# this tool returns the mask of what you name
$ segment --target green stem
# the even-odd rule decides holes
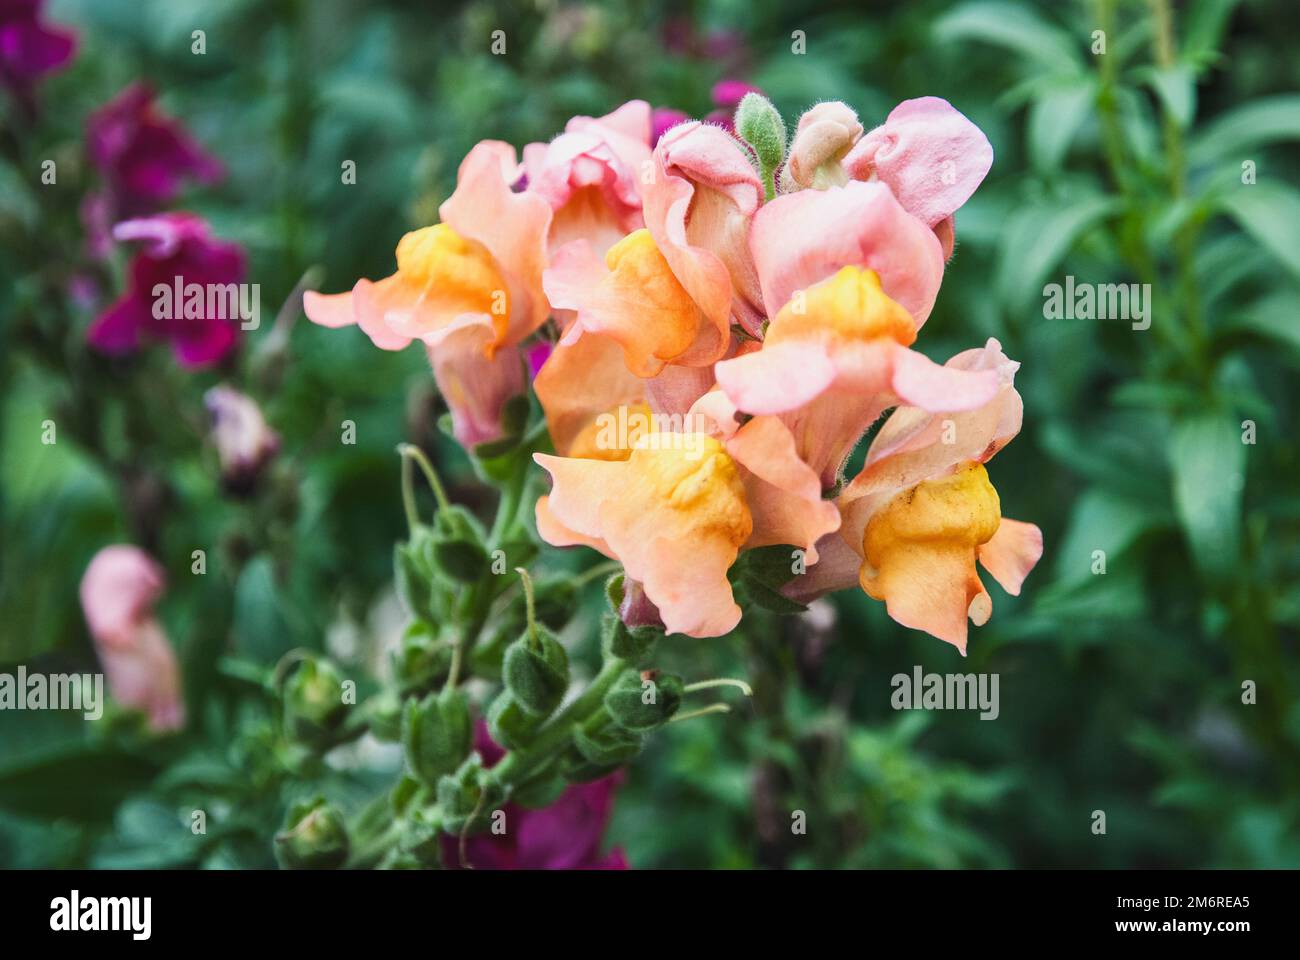
[[[403,456],[401,472],[401,490],[404,509],[409,531],[412,535],[421,524],[414,496],[412,462],[410,458]]]
[[[421,448],[412,444],[405,443],[398,445],[397,452],[408,461],[413,461],[419,465],[434,495],[440,510],[446,510],[450,508],[451,504],[443,486],[432,464]]]
[[[530,472],[526,469],[520,469],[513,474],[502,489],[493,525],[489,535],[490,546],[498,549],[506,539],[515,521],[524,497],[524,492],[527,486]]]
[[[687,685],[683,688],[683,692],[688,694],[696,691],[726,686],[737,687],[747,697],[753,697],[753,691],[749,684],[742,680],[730,678],[717,678],[695,682]]]

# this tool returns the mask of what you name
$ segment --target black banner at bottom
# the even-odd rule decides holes
[[[1229,947],[1257,936],[1280,938],[1293,925],[1295,873],[1123,871],[816,872],[802,873],[725,872],[511,873],[472,871],[439,873],[34,871],[0,873],[0,918],[8,945],[75,940],[78,947],[146,942],[211,947],[254,945],[339,948],[410,935],[429,943],[456,942],[478,930],[498,949],[511,939],[562,951],[604,928],[692,942],[761,943],[768,934],[815,930],[819,941],[840,931],[863,943],[920,937],[927,947],[953,943],[1033,944],[1048,936],[1063,942],[1131,941],[1182,947],[1193,940]]]

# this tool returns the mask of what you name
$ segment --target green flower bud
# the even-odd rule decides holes
[[[440,818],[424,809],[416,809],[411,811],[402,824],[398,847],[401,854],[413,858],[419,865],[430,868],[441,867],[441,848],[440,835],[442,831],[442,824]]]
[[[394,571],[396,591],[406,611],[417,620],[432,622],[438,619],[434,608],[435,592],[433,586],[434,569],[433,562],[433,532],[428,526],[420,525],[412,529],[408,542],[396,544],[394,548]]]
[[[558,632],[572,619],[577,599],[577,590],[571,577],[559,577],[539,582],[536,586],[536,619],[541,625]]]
[[[399,648],[392,655],[393,671],[399,687],[403,692],[420,691],[427,689],[449,672],[452,655],[450,645],[434,635],[432,628],[429,624],[416,621],[408,627],[402,637]]]
[[[766,199],[770,200],[775,196],[774,173],[784,160],[786,147],[786,129],[782,118],[771,102],[761,95],[750,92],[743,97],[736,111],[734,122],[736,133],[751,146],[759,163],[761,177],[765,185]]]
[[[435,517],[431,554],[434,571],[455,582],[476,584],[490,571],[485,533],[479,521],[465,508],[454,505],[440,509]]]
[[[380,742],[398,742],[401,737],[401,723],[403,712],[403,701],[394,691],[384,691],[369,702],[369,731]]]
[[[617,766],[628,762],[640,752],[643,738],[614,724],[609,714],[602,708],[574,731],[574,745],[583,758],[589,763],[600,766]]]
[[[645,667],[651,662],[658,642],[664,635],[661,629],[646,626],[629,628],[615,614],[606,614],[602,621],[602,651],[607,659],[613,658],[623,660],[635,667]]]
[[[679,709],[684,692],[684,684],[680,678],[671,674],[660,674],[656,671],[637,672],[630,669],[620,676],[604,697],[603,704],[616,725],[629,732],[639,734],[648,732],[662,726]]]
[[[502,678],[507,689],[523,710],[539,718],[549,716],[560,703],[569,685],[568,654],[553,633],[539,626],[531,626],[505,652],[502,667]]]
[[[407,703],[402,720],[402,740],[407,768],[416,778],[431,786],[437,783],[441,776],[454,770],[470,753],[472,742],[472,729],[467,696],[461,690],[445,690],[437,694],[430,694],[420,701],[411,700]]]
[[[274,836],[274,850],[277,861],[282,869],[332,869],[340,867],[346,862],[349,851],[349,841],[343,816],[320,796],[296,803],[290,809],[283,829]]]
[[[442,829],[446,832],[456,834],[464,830],[467,824],[473,829],[486,825],[494,808],[502,799],[500,791],[487,776],[478,753],[469,756],[454,773],[440,777],[437,786],[437,802],[443,816]]]
[[[285,731],[292,740],[316,750],[323,750],[335,745],[337,735],[347,716],[349,707],[343,700],[343,679],[333,664],[322,658],[310,657],[298,664],[285,682],[282,690]]]
[[[498,695],[489,707],[486,718],[490,734],[495,742],[510,750],[517,750],[526,746],[544,719],[524,710],[508,690]]]

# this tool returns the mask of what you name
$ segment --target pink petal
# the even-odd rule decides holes
[[[919,327],[929,315],[942,281],[944,259],[941,244],[931,229],[907,213],[884,184],[854,182],[824,190],[805,190],[779,197],[763,206],[755,216],[749,240],[768,314],[774,317],[798,290],[806,289],[850,265],[869,268],[879,274],[884,292],[910,313]]]
[[[885,124],[867,133],[843,161],[849,176],[860,181],[874,177],[889,186],[905,209],[932,228],[953,214],[968,200],[992,167],[993,149],[980,129],[945,100],[933,96],[903,101],[889,115]]]

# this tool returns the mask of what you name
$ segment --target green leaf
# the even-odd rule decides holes
[[[1055,205],[1031,207],[1013,216],[1006,229],[1001,247],[1001,269],[997,284],[1003,301],[1011,310],[1028,310],[1034,298],[1040,294],[1043,282],[1085,232],[1119,207],[1120,201],[1111,197],[1094,196],[1066,206]]]
[[[1297,294],[1293,291],[1275,293],[1255,301],[1225,322],[1220,333],[1225,337],[1237,334],[1260,337],[1288,349],[1293,358],[1300,358],[1300,319],[1297,308]]]
[[[1168,455],[1173,478],[1173,501],[1198,565],[1206,574],[1224,574],[1236,568],[1239,550],[1242,493],[1244,486],[1246,448],[1235,420],[1225,413],[1207,411],[1177,423],[1170,437]]]
[[[1044,171],[1058,168],[1083,122],[1092,114],[1096,92],[1095,82],[1090,76],[1084,75],[1058,84],[1053,84],[1034,100],[1029,110],[1026,136],[1029,150],[1035,165]]]
[[[1176,64],[1166,68],[1149,68],[1138,72],[1145,82],[1149,84],[1179,127],[1185,129],[1189,126],[1195,113],[1196,101],[1195,74],[1188,64]]]
[[[1200,0],[1188,5],[1184,17],[1183,39],[1181,45],[1182,56],[1190,62],[1197,65],[1207,64],[1219,59],[1217,50],[1221,43],[1230,17],[1241,0]]]
[[[1245,159],[1243,152],[1271,142],[1300,139],[1300,94],[1288,94],[1252,101],[1228,112],[1206,127],[1194,138],[1189,150],[1189,160],[1194,164],[1207,164],[1224,158]]]
[[[1289,187],[1272,184],[1244,185],[1221,196],[1219,205],[1245,230],[1284,264],[1295,276],[1300,277],[1300,192]]]
[[[1083,66],[1079,45],[1069,33],[1042,19],[1028,7],[1006,2],[977,2],[966,4],[939,18],[933,26],[933,36],[940,41],[980,41],[1017,52],[1038,65],[1056,72],[1082,72]]]

